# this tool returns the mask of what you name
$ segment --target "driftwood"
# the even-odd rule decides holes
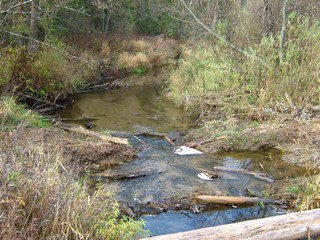
[[[101,173],[99,173],[93,174],[98,177],[103,177],[112,179],[116,180],[131,179],[135,178],[142,177],[154,174],[159,172],[154,171],[150,170],[141,170],[137,171],[131,171],[127,172],[115,171],[108,171]]]
[[[224,225],[199,229],[191,231],[172,234],[149,238],[149,240],[191,240],[198,239],[196,240],[208,239],[231,240],[254,240],[258,239],[279,240],[288,240],[308,238],[320,234],[320,209],[313,210],[287,214],[279,216],[265,218]]]
[[[99,120],[98,118],[94,118],[86,116],[82,114],[81,117],[73,118],[68,118],[52,117],[48,117],[48,119],[58,121],[88,121]]]
[[[201,196],[198,196],[192,197],[192,200],[199,203],[208,204],[212,204],[231,205],[231,204],[238,205],[253,205],[258,203],[267,204],[282,204],[282,202],[278,200],[272,199],[257,198],[241,197],[220,196],[219,196],[199,195]]]
[[[88,130],[84,128],[81,126],[74,125],[62,123],[62,122],[59,121],[55,124],[59,127],[65,130],[83,134],[89,136],[97,138],[104,141],[109,142],[120,144],[128,144],[128,140],[123,138],[111,137],[94,131]]]
[[[117,78],[110,78],[111,81],[103,84],[90,86],[87,86],[78,91],[78,93],[83,93],[90,92],[98,90],[102,90],[113,89],[117,88],[120,84],[120,83],[123,78],[115,79]]]
[[[165,139],[170,145],[175,146],[175,143],[169,138],[167,134],[163,133],[151,132],[139,132],[134,134],[138,136],[139,135],[154,137],[161,137]]]
[[[217,170],[229,172],[236,173],[244,174],[249,175],[255,178],[266,181],[271,183],[275,182],[275,180],[268,177],[264,173],[260,173],[249,171],[242,169],[228,168],[220,166],[216,166],[218,167],[213,167]]]
[[[33,96],[27,94],[21,93],[18,94],[22,96],[23,96],[23,97],[31,99],[44,104],[49,105],[56,108],[66,108],[66,106],[60,105],[46,100],[37,98]]]

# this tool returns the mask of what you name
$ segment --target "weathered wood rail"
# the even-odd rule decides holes
[[[148,238],[150,240],[195,240],[208,239],[231,240],[252,240],[257,239],[280,240],[287,240],[305,238],[310,238],[312,236],[320,234],[320,209],[317,209],[308,211],[291,213],[283,215],[260,219],[246,221],[237,223],[218,226],[177,233]]]

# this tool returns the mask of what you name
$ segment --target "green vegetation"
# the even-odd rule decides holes
[[[31,127],[37,127],[41,128],[50,126],[50,123],[46,120],[40,115],[30,110],[25,106],[17,103],[13,97],[3,97],[1,98],[0,99],[0,124],[1,128],[5,128],[18,126]]]
[[[234,116],[256,120],[263,120],[270,117],[275,113],[281,111],[290,111],[291,103],[302,109],[320,103],[320,91],[318,87],[319,79],[318,75],[320,55],[320,38],[319,21],[311,21],[307,18],[292,14],[288,25],[288,38],[284,54],[283,62],[280,62],[282,50],[278,48],[279,44],[278,36],[261,39],[261,43],[249,49],[251,55],[258,56],[263,60],[245,57],[240,59],[221,44],[214,46],[205,46],[198,49],[190,56],[180,63],[179,68],[171,74],[171,79],[169,97],[182,106],[192,115],[204,119],[213,119],[216,115],[223,116]],[[276,107],[280,105],[286,106],[283,110]]]
[[[47,151],[40,146],[36,146],[30,150],[13,150],[10,155],[2,154],[0,158],[0,186],[1,190],[0,209],[1,213],[0,218],[0,239],[106,239],[134,239],[139,233],[139,236],[146,236],[142,229],[143,221],[135,221],[127,217],[121,216],[118,205],[114,200],[108,189],[102,185],[93,190],[88,187],[86,176],[81,180],[75,180],[74,176],[67,172],[63,165],[63,160],[60,153],[54,150]]]
[[[50,99],[54,99],[61,95],[73,92],[76,89],[83,85],[86,80],[88,79],[90,71],[87,65],[67,59],[63,54],[53,49],[46,48],[38,52],[35,56],[31,57],[27,52],[26,47],[12,48],[5,48],[1,55],[3,60],[0,64],[2,69],[0,75],[0,88],[4,92],[14,91],[15,92],[24,92],[39,97],[46,97]]]
[[[286,193],[290,193],[291,197],[290,202],[293,198],[294,200],[292,205],[300,211],[304,211],[312,209],[319,208],[320,206],[320,202],[319,198],[320,194],[320,177],[319,175],[316,175],[312,176],[307,176],[298,180],[293,180],[288,183],[285,190]]]

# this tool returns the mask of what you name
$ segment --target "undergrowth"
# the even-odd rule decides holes
[[[102,185],[94,189],[89,189],[85,176],[82,180],[75,180],[71,173],[63,165],[63,159],[58,151],[50,150],[46,150],[41,146],[34,147],[26,149],[16,148],[12,148],[11,152],[2,152],[3,145],[0,149],[0,187],[1,191],[0,198],[0,239],[133,239],[139,234],[143,237],[143,221],[135,221],[127,217],[121,216],[118,205],[106,187]]]
[[[292,14],[289,18],[287,29],[287,41],[283,51],[279,48],[280,40],[279,36],[262,39],[261,43],[246,50],[253,56],[259,56],[262,60],[237,55],[221,43],[214,46],[199,47],[192,55],[180,63],[178,70],[172,72],[168,96],[187,110],[193,116],[204,120],[229,116],[259,120],[263,120],[278,112],[291,113],[293,105],[301,110],[320,103],[319,73],[320,69],[320,21],[311,21],[307,18]],[[281,109],[277,106],[286,106]]]
[[[0,130],[4,128],[20,126],[29,127],[49,127],[51,124],[40,115],[30,110],[25,106],[21,104],[17,103],[14,97],[1,97],[0,100]]]
[[[46,97],[50,99],[56,99],[61,95],[73,92],[79,87],[83,85],[90,73],[90,69],[84,64],[67,59],[61,52],[48,48],[40,49],[35,56],[30,56],[25,47],[12,47],[3,48],[1,55],[3,59],[0,64],[1,69],[0,74],[0,89],[4,92],[8,92],[12,91],[28,93],[38,97]]]
[[[319,208],[320,206],[320,198],[319,200],[320,194],[320,176],[318,175],[314,176],[301,187],[297,189],[297,199],[295,202],[296,207],[301,211],[304,211],[312,209]]]

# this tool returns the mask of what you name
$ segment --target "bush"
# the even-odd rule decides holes
[[[310,22],[308,18],[304,18],[296,15],[290,15],[288,28],[288,37],[284,51],[279,48],[279,37],[273,37],[262,39],[261,43],[248,51],[252,56],[252,58],[241,56],[241,58],[230,51],[225,46],[218,44],[214,47],[210,46],[197,49],[192,55],[185,60],[180,62],[179,68],[172,73],[168,96],[187,109],[191,115],[207,118],[212,118],[214,112],[219,112],[219,116],[232,115],[247,117],[261,120],[278,111],[277,105],[282,104],[289,110],[292,103],[300,109],[307,108],[311,105],[320,104],[320,89],[319,85],[320,59],[320,21]],[[253,56],[258,56],[264,61],[260,61]]]
[[[47,48],[38,51],[38,53],[33,57],[29,56],[25,47],[20,47],[12,48],[8,47],[3,55],[5,59],[1,64],[3,68],[0,72],[0,88],[2,84],[2,90],[10,91],[12,90],[31,93],[32,94],[39,97],[45,96],[54,99],[59,95],[73,92],[75,89],[84,84],[90,72],[88,67],[84,64],[67,59],[63,54],[53,49]]]

